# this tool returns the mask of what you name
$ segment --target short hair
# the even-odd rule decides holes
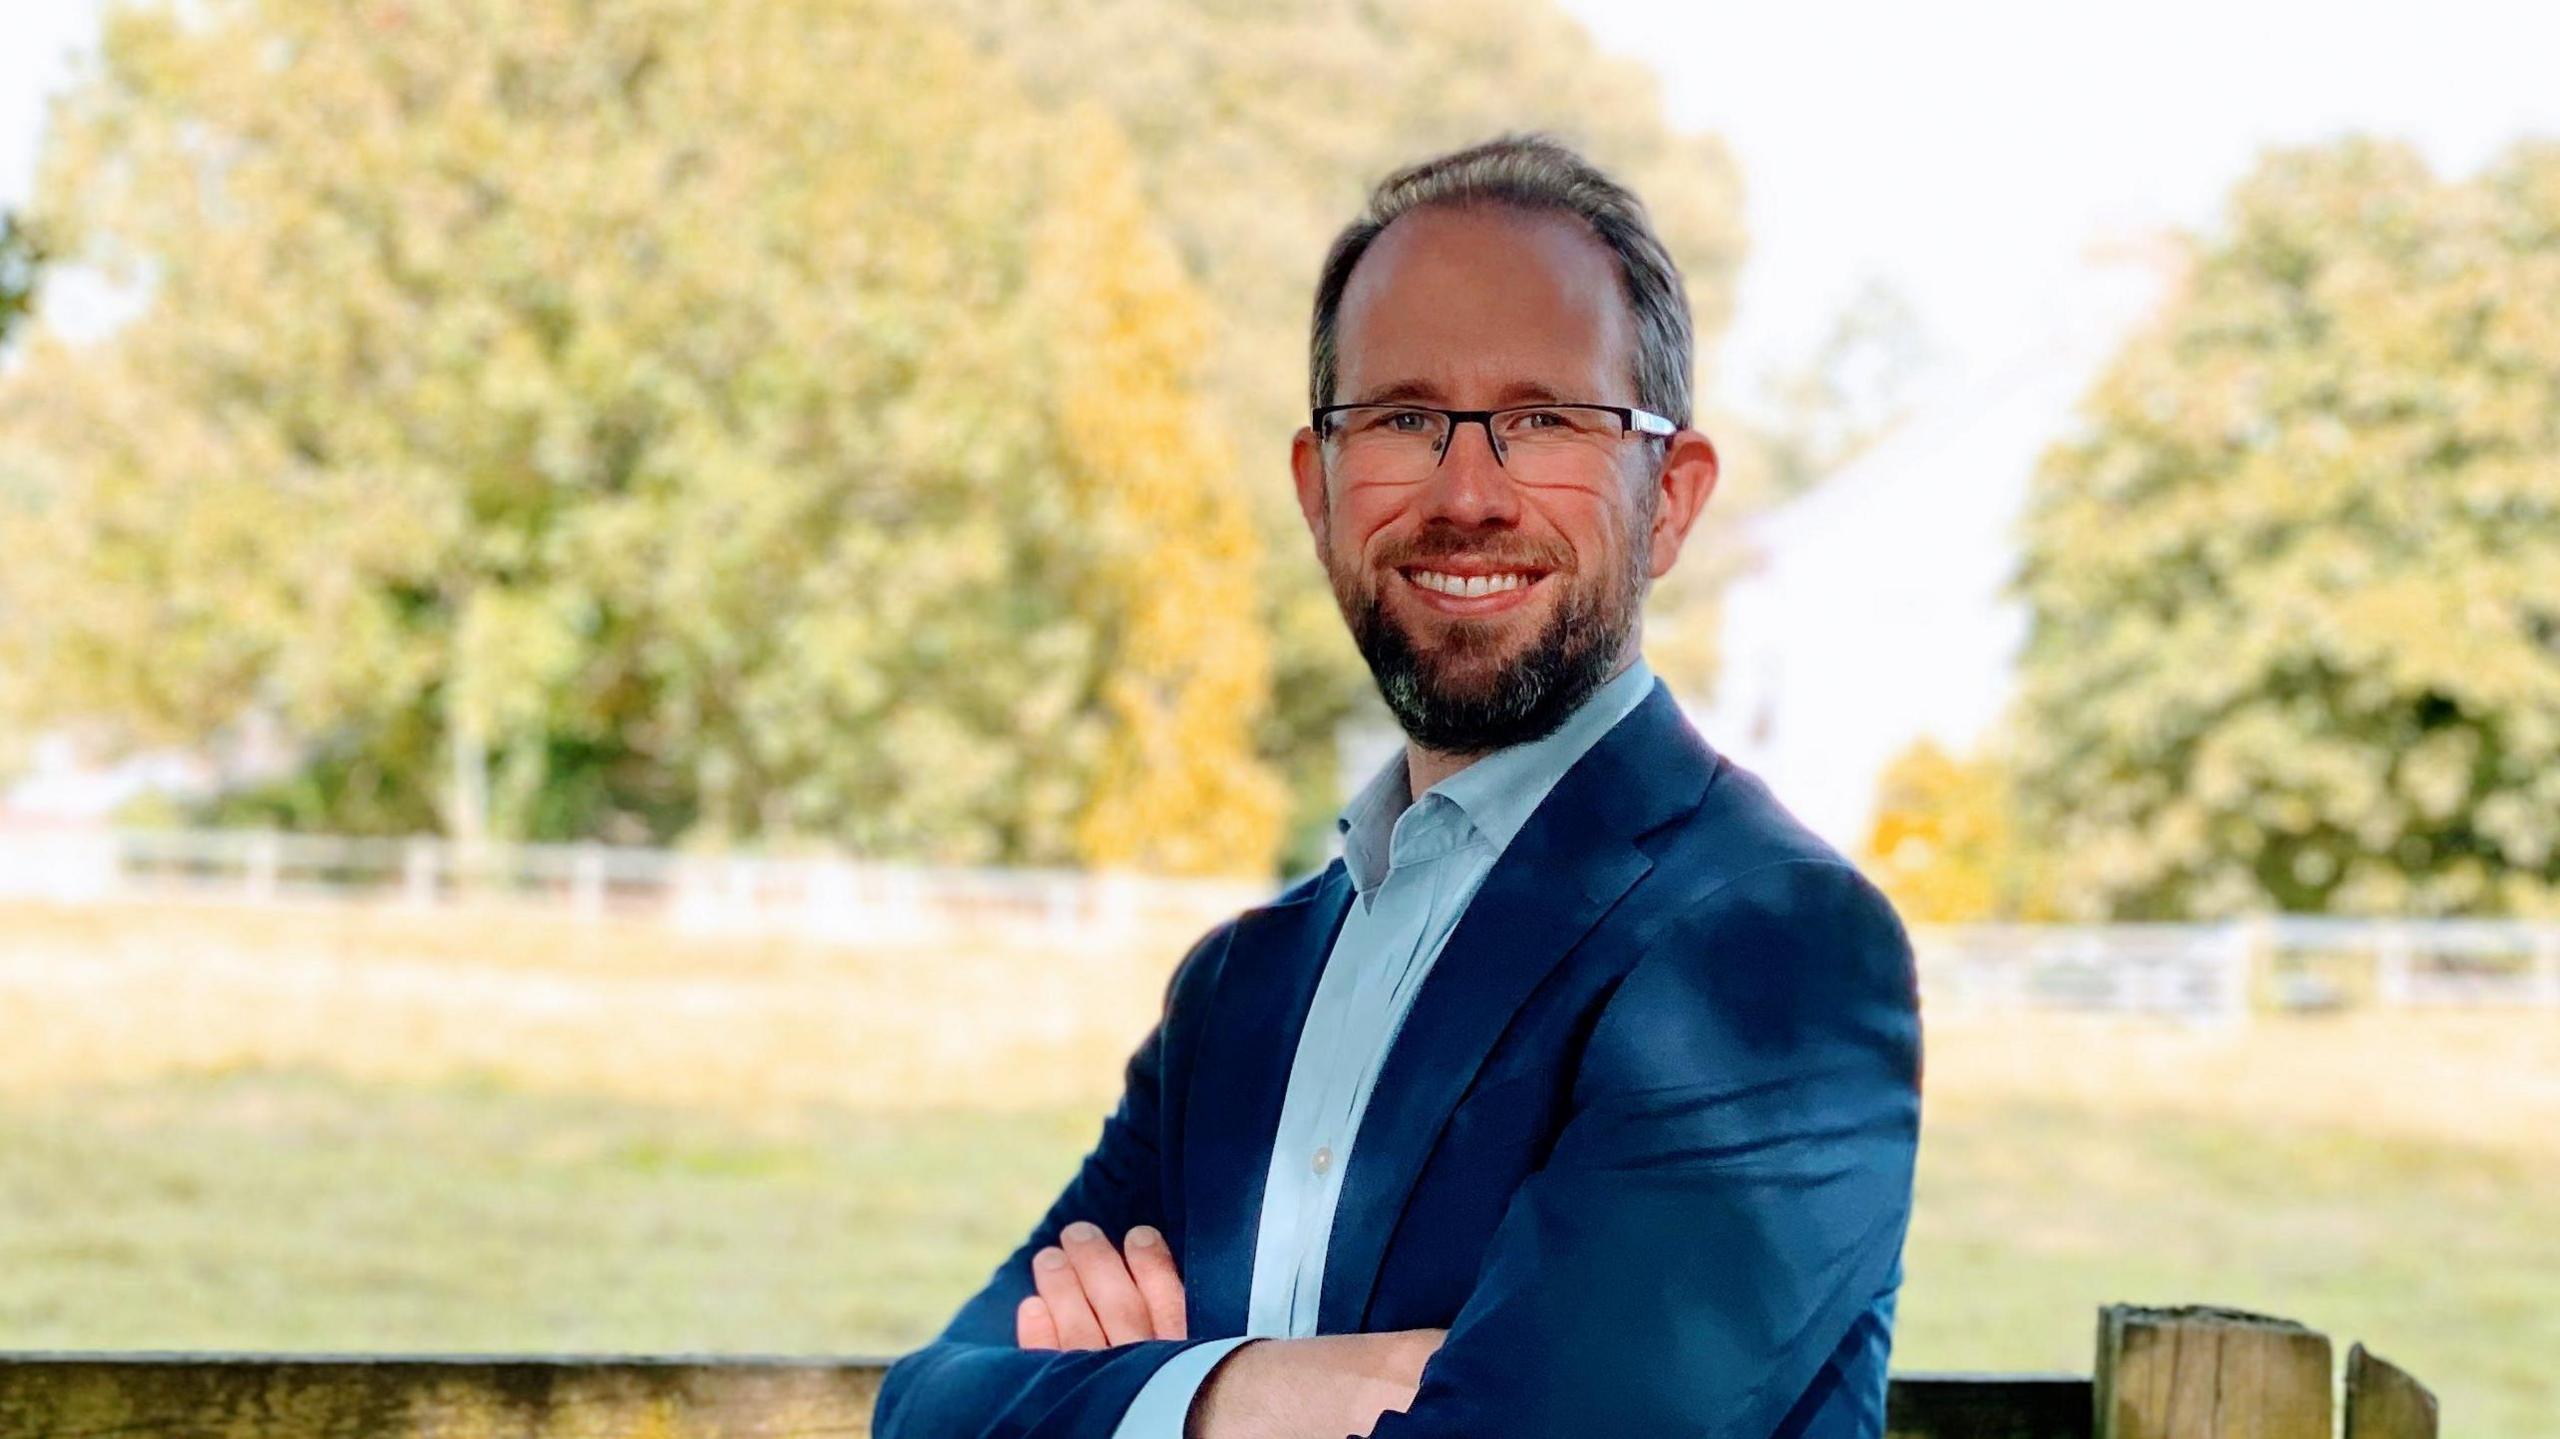
[[[1339,375],[1338,312],[1352,272],[1371,244],[1393,221],[1424,207],[1495,203],[1535,212],[1562,212],[1582,219],[1614,254],[1635,328],[1634,382],[1637,403],[1684,426],[1691,422],[1692,321],[1682,275],[1654,230],[1643,203],[1635,194],[1553,136],[1533,133],[1510,133],[1409,166],[1386,177],[1370,194],[1365,210],[1336,237],[1324,261],[1315,297],[1310,348],[1310,397],[1316,408],[1332,403]]]

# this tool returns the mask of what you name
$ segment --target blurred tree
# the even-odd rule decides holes
[[[1267,662],[1243,588],[1259,557],[1232,465],[1185,421],[1205,403],[1194,363],[1204,304],[1151,223],[1126,153],[1088,125],[1059,131],[985,55],[896,0],[452,0],[235,0],[112,13],[97,75],[61,107],[40,198],[65,260],[118,273],[149,296],[140,319],[90,346],[39,335],[0,395],[0,547],[1,665],[18,721],[109,725],[128,740],[213,744],[263,714],[307,762],[240,805],[294,824],[529,837],[818,837],[947,862],[1124,859],[1198,870],[1268,871],[1277,817],[1252,741],[1268,696]],[[1170,839],[1131,841],[1131,807]]]
[[[1215,870],[1245,853],[1272,860],[1286,797],[1276,776],[1252,760],[1251,721],[1268,694],[1271,661],[1256,604],[1261,541],[1209,405],[1189,379],[1213,321],[1135,191],[1126,143],[1100,111],[1079,105],[1061,133],[1068,164],[1065,194],[1078,203],[1055,208],[1031,246],[1045,260],[1044,299],[1060,317],[1051,329],[1071,489],[1088,507],[1081,531],[1095,551],[1089,612],[1112,617],[1111,666],[1102,678],[1101,705],[1110,722],[1092,803],[1078,830],[1080,854],[1088,860],[1179,871]]]
[[[2526,144],[2468,183],[2439,181],[2405,148],[2363,140],[2271,155],[2234,195],[2223,234],[2200,244],[2189,285],[2090,396],[2087,435],[2052,452],[2038,476],[2021,586],[2034,614],[2022,691],[2021,776],[2031,831],[2059,857],[2061,893],[2084,910],[2133,919],[2220,915],[2250,909],[2426,914],[2552,912],[2560,895],[2560,144]]]
[[[1919,318],[1905,297],[1888,283],[1871,279],[1835,317],[1821,342],[1803,360],[1769,376],[1763,384],[1774,420],[1768,426],[1772,488],[1780,498],[1800,494],[1851,461],[1893,428],[1906,412],[1910,385],[1927,359],[1928,346]]]
[[[0,213],[0,344],[5,344],[10,332],[32,312],[44,250],[28,226],[16,214]]]
[[[1878,802],[1866,849],[1869,868],[1907,922],[1926,923],[2038,920],[2054,917],[2037,854],[2023,844],[2013,822],[2012,776],[1991,752],[1960,760],[1924,737],[1896,757],[1879,780]]]
[[[1045,104],[1092,99],[1118,120],[1137,157],[1140,180],[1189,271],[1217,308],[1203,351],[1224,443],[1253,498],[1266,552],[1258,578],[1278,671],[1277,697],[1262,747],[1293,780],[1291,867],[1321,859],[1341,797],[1334,750],[1337,725],[1370,689],[1292,500],[1284,454],[1306,411],[1308,309],[1324,248],[1380,178],[1400,165],[1510,129],[1549,128],[1619,174],[1641,193],[1686,276],[1702,357],[1728,323],[1743,246],[1739,171],[1719,140],[1670,128],[1654,73],[1638,58],[1606,55],[1556,0],[1517,0],[1494,8],[1461,0],[1219,0],[957,0],[944,8],[990,52],[1009,58]],[[1648,640],[1662,643],[1665,672],[1695,693],[1711,678],[1718,572],[1700,562],[1655,591]],[[1757,467],[1739,458],[1708,521],[1711,535],[1748,505]]]
[[[30,231],[15,214],[0,213],[0,356],[5,356],[9,335],[24,322],[33,310],[41,253]],[[24,770],[31,748],[28,735],[16,728],[0,728],[0,781],[5,781]],[[0,514],[6,514],[7,474],[0,471]],[[7,676],[0,672],[0,700],[6,700]],[[0,622],[5,622],[6,610],[0,610]]]

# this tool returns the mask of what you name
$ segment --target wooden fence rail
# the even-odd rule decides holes
[[[1195,932],[1271,896],[1275,886],[1259,880],[1187,878],[1105,870],[975,868],[864,860],[842,855],[697,854],[635,846],[461,843],[431,838],[392,839],[245,830],[98,830],[59,834],[0,830],[0,897],[81,906],[186,902],[268,907],[283,904],[393,905],[425,913],[453,904],[507,904],[598,921],[609,917],[663,921],[684,932],[784,934],[831,942],[891,944],[1006,935],[1046,944],[1123,945],[1165,926]]]
[[[1197,879],[1129,873],[910,865],[839,855],[697,854],[627,845],[462,844],[431,837],[374,838],[245,830],[0,830],[0,899],[66,904],[389,904],[423,912],[454,903],[507,903],[595,919],[659,919],[687,932],[787,934],[828,942],[883,944],[996,938],[1041,945],[1116,947],[1170,931],[1195,933],[1271,896],[1277,881]],[[2271,916],[2210,923],[1976,924],[1914,927],[1922,985],[1939,1010],[2073,1010],[2231,1025],[2264,1008],[2409,1007],[2560,1007],[2560,921]]]
[[[0,1439],[568,1439],[861,1439],[888,1360],[862,1358],[425,1356],[223,1354],[0,1353]],[[2332,1407],[2329,1339],[2288,1321],[2215,1309],[2114,1308],[2101,1311],[2095,1376],[1916,1374],[1893,1378],[1887,1413],[1890,1439],[2330,1439]],[[2346,1439],[2436,1439],[2436,1402],[2423,1385],[2357,1345],[2345,1373]]]

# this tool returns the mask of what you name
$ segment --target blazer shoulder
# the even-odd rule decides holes
[[[1917,977],[1909,935],[1883,892],[1836,851],[1791,822],[1736,844],[1741,853],[1705,861],[1653,902],[1635,939],[1633,961],[1614,985],[1585,1053],[1576,1094],[1663,1090],[1769,1069],[1773,1073],[1857,1054],[1873,1073],[1916,1088],[1919,1069]]]
[[[1818,983],[1825,974],[1845,979],[1844,969],[1887,980],[1896,990],[1910,987],[1910,936],[1890,901],[1858,866],[1789,811],[1757,775],[1721,755],[1698,810],[1655,853],[1640,949],[1658,965],[1711,970],[1725,978],[1738,954],[1756,957],[1748,967],[1765,975],[1790,971],[1795,981]]]

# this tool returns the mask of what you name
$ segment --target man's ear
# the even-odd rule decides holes
[[[1311,427],[1301,426],[1292,438],[1290,459],[1298,502],[1310,535],[1322,556],[1322,533],[1326,511],[1325,476],[1320,443]]]
[[[1720,460],[1711,440],[1701,431],[1686,426],[1668,437],[1663,464],[1655,482],[1659,489],[1650,538],[1649,574],[1659,580],[1673,568],[1690,530],[1712,494],[1720,474]]]

